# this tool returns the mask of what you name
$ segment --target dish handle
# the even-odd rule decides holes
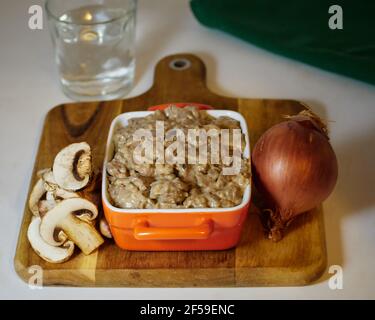
[[[204,220],[200,225],[192,227],[150,227],[146,219],[142,219],[137,222],[134,228],[134,237],[138,240],[173,240],[204,239],[208,239],[211,234],[213,230],[213,221],[209,219]]]

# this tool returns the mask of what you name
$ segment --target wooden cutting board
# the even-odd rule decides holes
[[[321,207],[299,217],[281,242],[274,243],[266,238],[257,214],[260,210],[255,206],[262,201],[256,193],[243,231],[240,243],[235,249],[222,251],[178,252],[133,252],[120,250],[110,239],[96,252],[88,256],[78,253],[69,261],[62,264],[51,264],[43,261],[35,254],[28,243],[26,233],[32,216],[26,204],[14,261],[16,271],[22,279],[28,282],[33,273],[31,266],[41,266],[43,270],[43,285],[139,287],[221,287],[244,286],[280,286],[305,285],[319,278],[326,268],[326,251],[323,219]],[[54,108],[47,114],[30,187],[36,182],[36,171],[51,166],[55,155],[60,149],[73,142],[87,141],[93,148],[94,167],[101,168],[104,155],[106,140],[111,120],[119,114],[127,111],[146,110],[149,106],[172,102],[197,102],[211,105],[218,109],[229,109],[238,111],[244,115],[248,122],[252,146],[266,129],[283,120],[283,115],[295,114],[304,109],[303,104],[297,101],[287,100],[250,99],[224,97],[209,91],[206,86],[206,67],[199,58],[190,54],[179,54],[166,57],[156,65],[153,88],[139,96],[129,99],[105,102],[75,103],[60,105]]]

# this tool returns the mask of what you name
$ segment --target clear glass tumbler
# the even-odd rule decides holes
[[[59,70],[61,83],[65,93],[74,100],[110,100],[124,96],[129,92],[133,84],[135,64],[134,52],[136,0],[47,0],[45,6],[55,51],[55,57]]]

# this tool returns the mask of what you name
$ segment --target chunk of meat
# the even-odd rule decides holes
[[[162,179],[154,181],[151,185],[150,194],[150,198],[157,200],[158,203],[173,204],[181,204],[188,195],[188,186],[184,183],[178,178],[173,179],[175,180]]]
[[[109,193],[112,199],[116,205],[122,208],[153,208],[154,206],[153,202],[149,198],[145,196],[139,188],[128,179],[123,179],[120,181],[117,180],[114,184],[110,184],[109,189]]]

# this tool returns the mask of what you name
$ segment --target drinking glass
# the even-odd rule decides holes
[[[45,7],[48,18],[48,22],[55,50],[55,58],[59,71],[61,85],[65,94],[74,100],[110,100],[124,96],[129,92],[133,84],[135,64],[134,52],[136,0],[46,0]]]

